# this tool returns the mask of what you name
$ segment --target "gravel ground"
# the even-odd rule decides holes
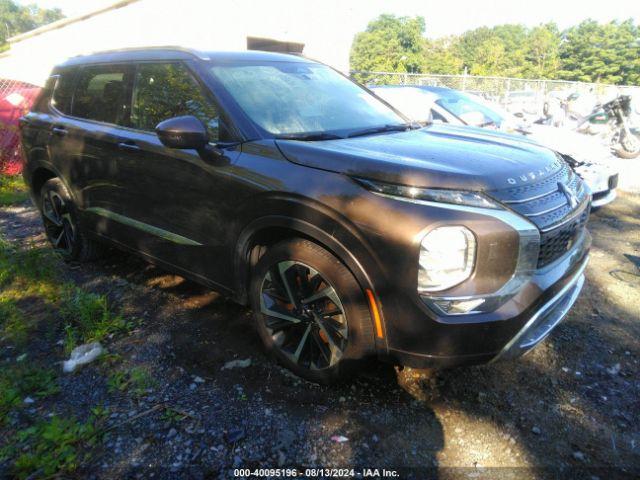
[[[86,419],[92,406],[101,405],[109,408],[108,433],[103,444],[94,449],[91,462],[81,466],[77,476],[103,478],[229,478],[235,467],[362,467],[400,469],[401,477],[424,478],[637,478],[640,473],[640,217],[640,196],[623,194],[615,203],[593,214],[589,226],[595,240],[584,291],[568,318],[536,350],[514,362],[429,373],[410,369],[399,370],[372,361],[353,382],[336,387],[323,387],[301,381],[264,356],[249,311],[197,285],[120,252],[91,265],[59,264],[67,278],[89,290],[105,294],[129,317],[141,319],[131,334],[107,343],[108,352],[119,354],[127,367],[142,366],[150,371],[156,385],[140,396],[108,390],[104,368],[91,364],[73,375],[60,375],[61,393],[33,404],[31,413],[44,416],[52,412]],[[0,209],[0,232],[13,242],[44,242],[40,220],[31,206]],[[64,359],[56,339],[38,339],[28,355],[54,363]],[[250,358],[249,367],[222,369],[228,361]],[[343,436],[349,439],[339,444],[331,436]],[[0,356],[4,362],[12,353],[5,350]],[[178,413],[167,419],[167,407]]]
[[[608,162],[618,170],[620,179],[619,182],[620,189],[632,193],[640,193],[640,158],[632,159],[634,160],[621,159],[612,155]]]

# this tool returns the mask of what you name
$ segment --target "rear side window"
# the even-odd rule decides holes
[[[224,132],[220,133],[220,122],[218,110],[211,100],[205,96],[203,90],[184,65],[177,63],[168,63],[164,64],[142,64],[138,66],[134,85],[131,123],[134,128],[153,132],[157,124],[169,118],[186,115],[193,115],[202,121],[207,127],[210,140],[214,142],[221,140],[226,136]]]
[[[53,77],[56,81],[53,85],[53,92],[51,100],[51,105],[59,111],[66,114],[70,113],[70,109],[73,92],[73,80],[74,78],[73,71],[64,71]]]
[[[86,67],[79,72],[72,104],[72,114],[77,117],[114,124],[124,125],[128,124],[128,86],[131,76],[131,67],[127,65],[107,65]]]

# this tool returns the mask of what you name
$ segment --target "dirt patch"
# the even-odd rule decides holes
[[[59,375],[60,392],[25,407],[0,433],[5,439],[35,418],[45,418],[52,413],[85,419],[96,404],[108,409],[108,434],[77,474],[108,478],[155,474],[156,478],[229,477],[234,467],[357,467],[400,468],[406,477],[475,478],[545,478],[551,476],[575,478],[579,469],[586,478],[621,478],[640,474],[640,211],[640,197],[623,193],[615,203],[594,213],[589,223],[594,241],[584,292],[568,317],[544,343],[520,361],[430,373],[407,369],[399,374],[391,367],[373,362],[350,384],[329,388],[301,381],[266,358],[252,326],[251,312],[202,287],[120,252],[92,265],[57,264],[65,278],[90,291],[105,294],[128,318],[135,319],[133,332],[106,343],[107,350],[118,357],[116,366],[92,365],[72,375]],[[40,221],[32,206],[0,209],[0,232],[13,243],[41,245],[45,242]],[[111,371],[142,368],[153,381],[140,392],[109,388]],[[40,338],[27,346],[27,355],[51,363],[64,359],[58,338]],[[252,363],[246,368],[221,369],[229,360],[250,358]],[[9,348],[0,353],[1,362],[14,362],[17,352]],[[332,435],[349,438],[342,444],[331,439]]]

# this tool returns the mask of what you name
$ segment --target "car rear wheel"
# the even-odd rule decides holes
[[[60,179],[54,178],[47,181],[43,186],[40,192],[40,209],[46,234],[55,251],[64,259],[68,261],[89,261],[99,257],[104,250],[103,245],[93,240],[88,239],[79,226],[75,207],[68,191]]]
[[[372,322],[364,295],[357,281],[348,269],[333,255],[315,243],[305,240],[293,240],[280,243],[268,250],[254,268],[251,287],[251,299],[258,331],[267,349],[285,366],[301,377],[319,383],[330,383],[348,376],[365,356],[373,351],[374,342]]]

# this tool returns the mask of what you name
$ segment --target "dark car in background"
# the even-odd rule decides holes
[[[134,253],[253,307],[257,331],[269,351],[294,372],[313,381],[328,382],[355,368],[364,357],[375,355],[389,361],[412,366],[439,367],[483,363],[517,356],[533,348],[560,322],[581,292],[591,239],[586,229],[591,196],[581,180],[555,151],[511,137],[498,138],[478,129],[438,125],[421,128],[365,89],[327,66],[296,56],[257,52],[219,53],[168,48],[108,52],[75,58],[55,68],[34,110],[22,119],[23,143],[27,158],[24,175],[54,248],[66,259],[80,261],[95,258],[106,243]]]

